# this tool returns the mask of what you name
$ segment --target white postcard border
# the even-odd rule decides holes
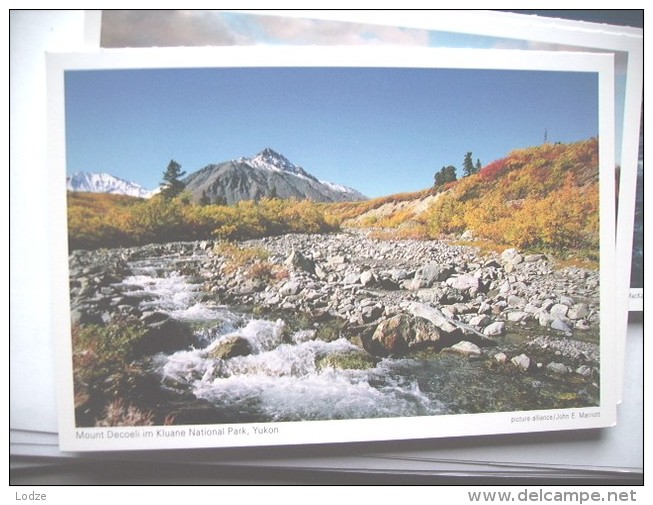
[[[617,306],[614,272],[611,268],[601,268],[601,406],[597,408],[378,419],[225,425],[116,428],[75,428],[67,257],[66,199],[63,191],[52,191],[52,254],[55,259],[53,273],[54,323],[58,394],[60,447],[62,451],[91,451],[307,444],[451,437],[607,427],[616,424],[617,384],[617,344],[614,311]],[[601,204],[601,265],[615,265],[614,232],[614,68],[612,55],[597,54],[487,50],[393,49],[384,48],[264,47],[233,47],[229,48],[185,48],[114,50],[69,54],[52,54],[48,56],[50,149],[52,188],[65,188],[65,158],[64,71],[72,69],[165,68],[252,66],[393,66],[574,71],[597,72],[599,77],[599,113]],[[191,430],[200,434],[193,437],[179,434]]]

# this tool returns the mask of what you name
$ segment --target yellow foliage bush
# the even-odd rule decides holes
[[[69,241],[71,249],[126,246],[146,243],[217,238],[230,240],[235,239],[239,240],[286,233],[313,233],[337,230],[337,224],[333,218],[326,215],[327,207],[305,200],[265,198],[259,201],[241,201],[234,205],[193,205],[183,195],[173,199],[154,197],[148,200],[113,195],[82,193],[69,193],[68,220]]]
[[[466,223],[464,218],[466,205],[461,201],[452,193],[442,195],[438,200],[436,200],[427,213],[426,217],[428,234],[434,237],[444,234],[460,233],[466,229]]]
[[[501,244],[511,244],[518,247],[574,252],[586,257],[598,257],[599,229],[598,140],[592,139],[578,143],[547,145],[513,151],[490,176],[483,172],[462,179],[433,204],[426,215],[426,227],[428,235],[433,238],[443,235],[472,230],[477,237]]]

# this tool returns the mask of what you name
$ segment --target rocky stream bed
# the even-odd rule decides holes
[[[583,407],[599,405],[599,271],[576,268],[554,268],[553,260],[543,255],[524,255],[512,248],[500,254],[480,255],[476,249],[440,241],[376,240],[359,230],[332,234],[286,235],[237,243],[239,250],[256,251],[255,259],[238,262],[218,242],[167,243],[128,248],[73,252],[70,257],[71,319],[76,328],[100,327],[124,320],[136,320],[146,330],[132,352],[129,376],[119,381],[110,374],[100,383],[77,383],[77,424],[83,426],[95,425],[112,396],[151,414],[151,422],[182,424],[389,417]]]

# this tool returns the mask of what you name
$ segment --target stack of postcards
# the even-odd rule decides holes
[[[643,220],[643,29],[502,12],[476,11],[260,11],[12,11],[11,16],[11,224],[10,447],[12,479],[16,484],[165,482],[313,483],[502,482],[515,479],[562,483],[639,483],[643,478]]]

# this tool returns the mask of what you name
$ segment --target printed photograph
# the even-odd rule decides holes
[[[390,46],[528,50],[533,51],[598,51],[614,54],[615,80],[615,125],[617,141],[615,147],[617,178],[621,175],[623,150],[636,149],[636,145],[621,134],[623,126],[628,84],[627,73],[634,79],[637,72],[632,70],[638,59],[617,44],[613,47],[595,47],[582,38],[574,44],[550,38],[546,40],[531,40],[523,33],[518,37],[494,30],[494,35],[473,33],[471,26],[457,27],[456,31],[445,31],[441,22],[438,29],[415,28],[410,26],[397,26],[374,24],[371,18],[364,16],[357,22],[332,18],[306,18],[265,13],[209,10],[185,11],[134,11],[108,10],[102,14],[101,46],[107,48],[165,46],[296,45],[339,46],[385,45]],[[637,171],[636,181],[624,183],[620,192],[620,200],[626,202],[626,208],[631,209],[630,201],[635,203],[632,223],[628,218],[619,221],[618,227],[632,228],[632,248],[628,242],[631,234],[618,240],[619,256],[630,255],[627,259],[619,262],[620,274],[630,277],[629,307],[631,311],[641,311],[643,307],[643,237],[642,198],[643,158],[641,151],[637,164],[627,164],[626,170]],[[590,21],[584,28],[595,28],[608,20],[626,19],[634,26],[641,26],[642,21],[637,11],[614,11],[610,14],[592,11],[569,12],[564,15]],[[544,15],[560,16],[562,12],[532,11]],[[482,25],[492,25],[497,22],[489,17]]]
[[[166,426],[390,418],[601,407],[600,320],[599,80],[597,72],[453,68],[353,67],[258,67],[66,70],[64,75],[66,160],[67,229],[75,427]]]

